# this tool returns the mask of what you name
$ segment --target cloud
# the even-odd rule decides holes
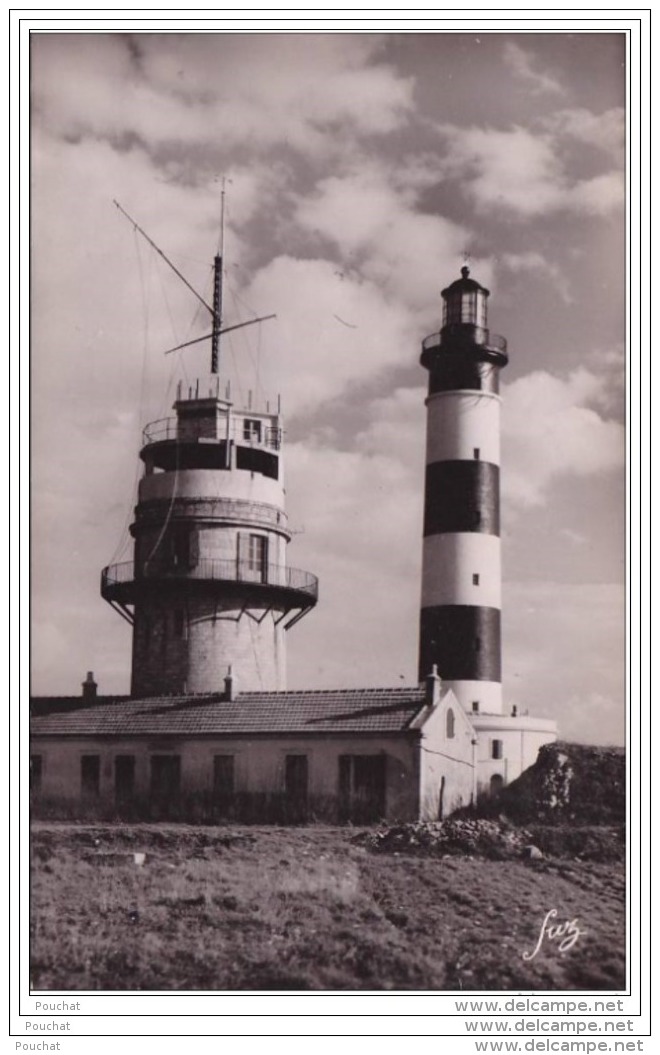
[[[547,74],[538,71],[533,68],[534,59],[530,52],[513,41],[507,41],[503,49],[503,59],[506,66],[511,70],[515,77],[522,81],[525,87],[534,94],[563,94],[566,90],[559,82]]]
[[[219,159],[231,148],[249,149],[260,156],[276,145],[312,155],[333,153],[356,136],[388,134],[405,122],[411,111],[413,82],[372,58],[380,38],[352,35],[328,38],[291,35],[195,34],[127,38],[119,34],[43,35],[33,39],[33,106],[36,120],[53,134],[63,137],[97,136],[121,143],[134,136],[152,151],[167,148],[176,155],[186,143],[204,147],[207,157]]]
[[[338,247],[347,264],[385,290],[389,298],[394,297],[416,311],[433,309],[438,314],[438,276],[455,272],[469,235],[466,228],[441,216],[425,214],[419,210],[417,202],[419,187],[418,170],[392,168],[371,164],[340,176],[332,176],[318,182],[315,191],[299,202],[295,216],[298,224]],[[490,277],[490,265],[482,261],[480,274],[485,282]]]
[[[505,209],[508,215],[528,218],[548,213],[563,212],[583,213],[598,216],[607,214],[623,203],[623,180],[620,172],[612,170],[590,178],[572,177],[567,172],[554,137],[546,133],[537,133],[523,127],[516,126],[508,130],[444,125],[439,128],[447,149],[441,167],[447,177],[460,180],[465,194],[473,201],[480,212],[491,212],[494,208]]]
[[[617,107],[598,114],[584,108],[569,109],[558,111],[543,118],[542,126],[554,134],[570,138],[579,143],[594,147],[612,156],[621,164],[625,143],[625,112],[623,108]]]
[[[536,274],[548,278],[556,288],[565,304],[570,304],[574,302],[569,281],[566,277],[564,270],[557,265],[551,263],[543,255],[536,251],[528,251],[516,253],[505,253],[497,258],[497,263],[512,273],[518,275],[525,275]]]
[[[503,418],[503,462],[507,465],[503,479],[503,492],[512,508],[532,507],[545,503],[551,482],[562,476],[583,477],[623,468],[625,452],[625,432],[622,423],[602,417],[591,405],[600,398],[605,388],[605,379],[584,368],[578,368],[563,379],[542,371],[536,371],[505,386],[503,392],[506,408]]]

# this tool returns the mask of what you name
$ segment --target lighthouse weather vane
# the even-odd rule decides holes
[[[162,258],[211,315],[212,323],[211,332],[166,350],[164,354],[170,354],[190,346],[211,339],[211,374],[218,374],[219,368],[220,340],[221,336],[234,330],[275,318],[275,313],[223,327],[222,322],[222,282],[224,242],[225,190],[226,177],[223,176],[221,194],[221,218],[218,248],[214,260],[213,307],[205,300],[159,247],[126,211],[117,200],[112,200],[116,207],[126,218],[134,228]]]

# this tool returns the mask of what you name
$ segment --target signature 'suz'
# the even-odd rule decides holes
[[[551,909],[547,913],[542,923],[536,946],[532,952],[522,952],[522,958],[528,961],[532,960],[539,952],[545,940],[558,943],[557,947],[559,952],[564,953],[573,947],[579,938],[584,932],[578,926],[578,918],[553,925],[549,922],[557,916],[557,909]]]

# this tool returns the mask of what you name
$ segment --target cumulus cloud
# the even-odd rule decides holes
[[[543,126],[553,133],[568,137],[579,143],[594,147],[612,156],[621,163],[625,142],[625,111],[620,106],[597,114],[585,108],[580,108],[561,110],[547,116],[541,122]]]
[[[586,477],[590,474],[622,469],[625,453],[625,432],[621,423],[603,417],[592,405],[604,391],[605,379],[584,368],[578,368],[563,379],[542,371],[536,371],[505,386],[506,413],[503,419],[503,456],[507,469],[503,479],[504,494],[513,507],[530,507],[542,504],[547,498],[549,485],[560,476]]]
[[[37,120],[55,134],[67,137],[96,136],[118,141],[133,136],[153,149],[180,144],[198,144],[220,153],[238,145],[261,154],[277,144],[312,154],[336,150],[338,133],[341,140],[357,135],[390,133],[405,120],[412,107],[412,79],[402,77],[385,64],[366,61],[378,46],[378,38],[315,38],[311,48],[307,37],[268,35],[260,36],[191,34],[164,38],[160,35],[130,38],[119,34],[59,35],[36,36],[33,46],[33,103]]]
[[[562,211],[604,216],[623,203],[623,180],[620,172],[613,170],[588,178],[572,176],[567,172],[554,137],[518,126],[505,130],[491,128],[444,126],[440,130],[446,146],[446,154],[442,164],[445,174],[451,178],[460,179],[463,189],[481,212],[503,207],[510,215],[525,218]]]
[[[368,165],[341,176],[335,176],[319,181],[314,194],[305,197],[298,205],[295,218],[300,225],[336,245],[346,263],[386,290],[389,296],[400,298],[411,309],[421,311],[435,305],[436,316],[438,309],[438,276],[452,273],[469,236],[466,228],[442,216],[423,214],[417,203],[418,191],[414,170],[412,185],[408,181],[409,170],[404,171]],[[490,265],[482,260],[480,272],[484,281],[490,280]]]
[[[505,64],[511,71],[516,78],[523,82],[524,86],[534,94],[563,94],[565,89],[558,81],[547,74],[534,68],[535,60],[529,50],[512,41],[507,41],[503,49],[503,57]]]

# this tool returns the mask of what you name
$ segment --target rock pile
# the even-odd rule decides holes
[[[419,853],[426,856],[463,855],[487,857],[493,859],[502,859],[525,856],[525,849],[530,843],[530,833],[521,828],[516,828],[504,822],[485,819],[448,819],[442,822],[417,822],[388,826],[361,834],[358,838],[360,843],[375,852],[394,853],[398,852]]]

